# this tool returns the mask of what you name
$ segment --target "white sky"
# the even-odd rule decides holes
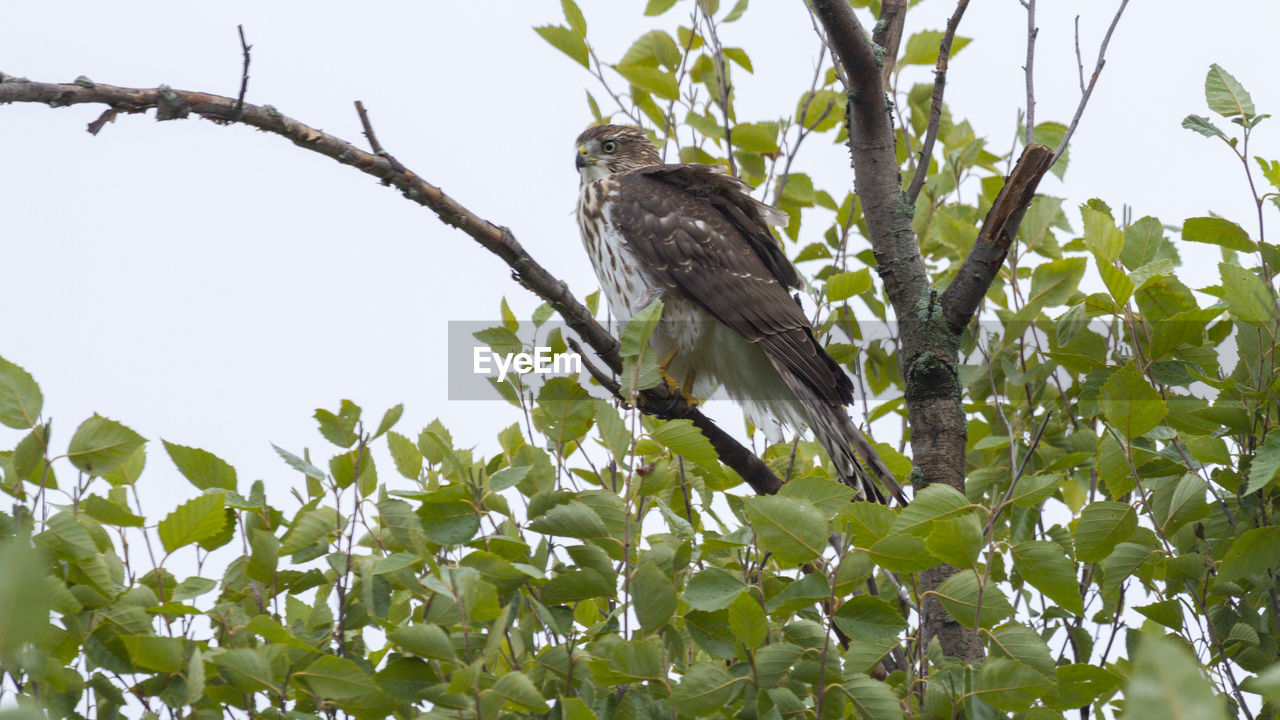
[[[268,443],[330,455],[310,415],[347,397],[364,406],[372,424],[397,401],[408,408],[398,430],[412,435],[439,416],[462,445],[484,444],[519,415],[501,402],[447,402],[442,341],[447,320],[493,320],[504,295],[524,318],[538,302],[510,280],[505,266],[461,233],[364,175],[263,132],[195,120],[155,123],[152,116],[122,116],[95,138],[83,131],[101,107],[0,106],[0,355],[28,369],[42,386],[57,448],[64,447],[77,423],[95,411],[124,422],[151,440],[144,489],[155,513],[194,493],[165,457],[159,438],[209,449],[237,467],[242,484],[265,478],[278,502],[299,477],[274,455]],[[248,102],[270,104],[303,121],[361,144],[353,100],[364,100],[383,144],[405,164],[484,217],[509,227],[532,254],[583,296],[596,287],[571,217],[577,189],[572,140],[590,120],[583,88],[601,96],[592,77],[537,37],[531,26],[562,22],[558,1],[378,3],[363,10],[335,2],[44,2],[8,2],[0,29],[0,71],[41,81],[69,82],[80,74],[113,85],[152,87],[158,84],[235,96],[240,74],[239,22],[254,45]],[[1204,114],[1203,79],[1210,62],[1220,63],[1244,83],[1263,112],[1280,109],[1280,89],[1268,58],[1280,10],[1273,0],[1235,0],[1209,10],[1203,2],[1133,0],[1115,36],[1106,69],[1074,143],[1065,185],[1050,177],[1041,191],[1067,197],[1069,209],[1094,195],[1174,224],[1212,210],[1255,230],[1243,177],[1227,149],[1179,127],[1186,113]],[[976,40],[952,61],[947,101],[1000,151],[1008,148],[1024,93],[1025,15],[1017,0],[974,0],[960,31]],[[755,0],[742,21],[721,28],[723,43],[750,51],[757,74],[736,73],[739,119],[764,121],[791,112],[808,82],[818,48],[800,0]],[[1037,62],[1038,120],[1068,121],[1078,96],[1071,18],[1079,14],[1087,74],[1116,2],[1041,0]],[[581,0],[592,38],[604,59],[615,59],[646,29],[687,21],[690,0],[659,20],[641,17],[642,1]],[[799,164],[836,195],[852,183],[845,150],[816,141],[805,148]],[[946,0],[927,0],[909,13],[907,32],[941,28],[953,5]],[[1280,158],[1280,131],[1272,120],[1259,130],[1255,154]],[[0,427],[0,447],[11,447],[22,435]],[[826,227],[815,221],[805,243]]]

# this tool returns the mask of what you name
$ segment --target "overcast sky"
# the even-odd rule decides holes
[[[376,420],[387,406],[406,403],[400,431],[414,435],[430,418],[441,417],[461,444],[491,447],[494,433],[519,417],[502,402],[448,402],[442,342],[448,320],[495,320],[504,295],[524,318],[538,302],[510,280],[506,267],[464,235],[364,175],[268,134],[196,120],[156,123],[152,116],[122,116],[95,138],[83,131],[101,107],[0,106],[0,269],[0,355],[30,371],[43,388],[58,448],[93,411],[120,420],[152,440],[145,486],[156,511],[193,492],[164,457],[159,438],[208,449],[237,466],[242,482],[266,478],[278,499],[299,478],[274,455],[268,443],[330,454],[309,416],[350,397]],[[592,76],[536,36],[532,26],[561,22],[558,0],[376,3],[354,12],[351,3],[43,2],[9,2],[0,29],[0,71],[41,81],[69,82],[79,75],[110,84],[151,88],[158,84],[235,96],[240,76],[239,22],[254,45],[249,100],[360,143],[354,99],[366,102],[383,145],[407,165],[484,217],[504,226],[581,297],[596,287],[571,215],[577,189],[572,140],[590,121],[583,89],[599,93]],[[1186,113],[1204,114],[1203,81],[1209,63],[1219,62],[1244,83],[1262,112],[1280,110],[1280,91],[1269,56],[1280,13],[1274,0],[1236,0],[1208,10],[1203,2],[1133,0],[1117,31],[1103,76],[1073,144],[1065,184],[1050,177],[1040,190],[1069,199],[1068,209],[1093,196],[1173,224],[1213,210],[1254,230],[1244,179],[1226,149],[1179,127]],[[952,61],[947,102],[999,151],[1009,148],[1023,94],[1026,16],[1017,0],[974,0],[960,31],[976,40]],[[792,111],[812,72],[818,46],[800,0],[755,0],[743,20],[720,29],[723,43],[748,49],[756,74],[735,76],[740,120],[767,120]],[[1116,2],[1040,2],[1036,119],[1067,122],[1079,97],[1072,19],[1078,13],[1087,75]],[[642,1],[581,0],[591,39],[606,60],[615,60],[642,31],[688,19],[689,0],[661,19],[644,18]],[[851,182],[845,150],[815,141],[798,160],[822,187],[841,193]],[[941,28],[953,5],[947,0],[926,0],[908,14],[907,32]],[[1259,129],[1255,154],[1280,158],[1280,126]],[[0,447],[11,447],[22,435],[0,427]]]

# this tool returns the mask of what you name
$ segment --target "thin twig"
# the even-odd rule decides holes
[[[1033,145],[1035,138],[1034,52],[1035,42],[1038,32],[1035,21],[1036,0],[1020,0],[1027,13],[1027,49],[1024,69],[1026,90],[1026,125],[1024,139],[1024,145]]]
[[[926,179],[931,161],[933,149],[940,126],[947,70],[953,42],[957,28],[970,0],[959,0],[955,11],[948,21],[945,33],[939,47],[939,54],[935,69],[935,80],[931,100],[929,120],[915,172],[907,192],[907,200],[913,204],[918,196]]]
[[[242,50],[243,58],[242,76],[240,90],[233,114],[233,119],[238,121],[244,106],[244,99],[246,95],[249,78],[249,70],[251,59],[251,52],[252,46],[247,43],[242,25],[237,25]]]
[[[1054,154],[1050,166],[1054,164],[1066,150],[1070,140],[1081,118],[1099,78],[1106,61],[1105,53],[1114,32],[1129,0],[1121,0],[1118,8],[1100,46],[1096,65],[1090,80],[1082,96],[1072,120]]]
[[[733,153],[732,137],[730,117],[730,99],[731,87],[729,83],[728,69],[722,47],[717,35],[714,17],[703,7],[703,17],[707,30],[706,38],[710,43],[712,49],[717,78],[718,101],[722,112],[724,127],[725,150],[729,166],[730,174],[736,177],[738,174]],[[704,0],[699,0],[700,5]]]
[[[405,172],[406,168],[381,146],[374,131],[367,111],[361,100],[355,100],[354,104],[363,128],[363,133],[368,141],[372,150],[376,155],[386,158],[395,172]],[[383,178],[383,185],[391,185],[389,178]]]
[[[1076,15],[1074,19],[1074,45],[1077,62],[1078,76],[1079,84],[1082,95],[1086,88],[1084,78],[1083,62],[1080,44],[1079,24],[1080,16]]]

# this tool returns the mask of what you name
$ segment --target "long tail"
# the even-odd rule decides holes
[[[804,409],[816,437],[831,458],[841,481],[864,494],[865,499],[887,504],[886,498],[876,481],[883,485],[900,505],[906,505],[908,501],[895,477],[887,468],[863,433],[854,425],[843,406],[835,406],[821,397],[800,378],[780,368],[780,373],[790,390],[794,393]]]

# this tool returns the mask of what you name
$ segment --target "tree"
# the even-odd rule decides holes
[[[1275,248],[1263,239],[1266,202],[1253,168],[1280,191],[1280,163],[1250,156],[1249,139],[1263,116],[1234,77],[1215,65],[1205,81],[1209,109],[1239,126],[1232,135],[1193,115],[1185,126],[1226,144],[1242,160],[1258,211],[1256,236],[1222,217],[1189,218],[1181,239],[1222,247],[1221,283],[1204,303],[1176,277],[1181,255],[1157,219],[1119,220],[1101,200],[1081,207],[1082,236],[1059,242],[1072,224],[1059,199],[1034,195],[1041,175],[1066,168],[1064,150],[1102,68],[1106,41],[1071,125],[1034,122],[1030,76],[1020,159],[995,153],[943,104],[947,65],[967,3],[960,0],[946,31],[905,35],[906,4],[885,1],[870,40],[847,3],[815,0],[811,9],[832,59],[783,121],[739,122],[732,73],[752,70],[748,53],[721,43],[716,29],[747,10],[701,1],[679,32],[648,31],[611,67],[597,59],[580,9],[563,0],[564,23],[537,28],[543,38],[594,73],[613,104],[588,103],[597,121],[621,113],[682,159],[726,165],[792,216],[783,244],[815,281],[812,297],[833,352],[870,392],[902,391],[873,413],[905,417],[912,454],[882,443],[877,449],[916,493],[905,509],[851,502],[810,442],[780,443],[758,457],[662,386],[644,387],[647,317],[627,325],[619,341],[504,229],[477,216],[386,153],[357,103],[372,153],[241,97],[0,77],[0,102],[107,103],[92,133],[119,114],[155,110],[161,120],[198,116],[259,127],[381,179],[495,252],[545,303],[526,324],[511,316],[479,338],[497,349],[522,346],[521,327],[542,327],[555,313],[598,356],[593,378],[635,409],[593,398],[573,379],[555,378],[534,392],[518,375],[496,386],[523,415],[498,435],[503,452],[486,459],[456,445],[438,422],[412,437],[396,433],[399,407],[368,426],[354,402],[315,412],[322,436],[339,449],[325,469],[305,453],[278,452],[306,483],[300,510],[286,514],[258,481],[244,494],[233,468],[209,452],[166,442],[163,449],[201,494],[149,526],[133,489],[145,463],[144,438],[100,415],[81,423],[62,454],[52,448],[39,385],[17,364],[0,362],[0,421],[27,434],[0,462],[16,512],[1,516],[0,660],[21,701],[60,714],[114,715],[128,703],[153,712],[311,714],[492,717],[507,714],[862,717],[1051,716],[1076,709],[1136,717],[1248,715],[1278,694],[1275,528],[1270,519],[1279,464],[1274,440]],[[858,191],[831,194],[794,166],[800,144],[824,134],[849,141]],[[198,572],[180,581],[171,571],[181,553],[236,552],[216,584]],[[385,448],[414,491],[391,493],[376,473],[373,448]],[[934,84],[901,89],[897,66],[935,64]],[[814,208],[826,209],[823,241],[795,247]],[[1227,367],[1213,348],[1228,339],[1240,345],[1239,362]],[[1080,281],[1092,266],[1106,291],[1086,294]],[[743,478],[762,496],[722,495]],[[1071,521],[1051,524],[1049,501],[1068,509]],[[46,590],[32,603],[13,591],[38,584]],[[143,538],[152,567],[128,558]],[[892,329],[887,337],[858,342],[877,323]],[[1028,0],[1030,58],[1034,44],[1034,0]],[[711,500],[723,496],[734,517],[722,518]],[[1144,628],[1128,628],[1136,598]],[[959,188],[976,188],[974,204],[960,202]],[[656,15],[675,3],[649,2]]]

